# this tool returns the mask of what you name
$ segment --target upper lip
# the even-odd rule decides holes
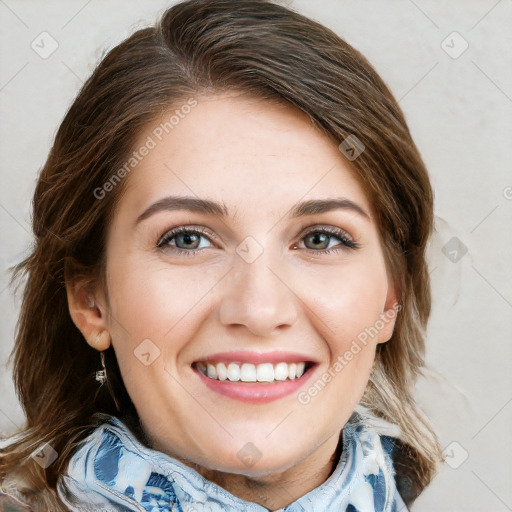
[[[267,352],[243,351],[239,350],[213,354],[197,361],[198,362],[208,362],[212,363],[229,362],[250,363],[255,364],[289,362],[315,362],[311,357],[298,353],[286,351],[273,351]]]

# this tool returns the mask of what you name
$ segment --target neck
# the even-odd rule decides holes
[[[342,435],[332,436],[314,451],[297,464],[283,471],[262,476],[251,476],[229,473],[202,467],[184,460],[180,461],[194,469],[205,478],[221,487],[235,496],[246,501],[256,503],[271,511],[283,508],[324,483],[333,472],[339,460],[343,448]]]

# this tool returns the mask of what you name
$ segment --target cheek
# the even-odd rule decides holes
[[[198,335],[198,330],[202,328],[205,320],[212,312],[212,296],[223,274],[219,269],[210,268],[199,271],[194,265],[170,267],[168,263],[147,257],[126,259],[110,271],[108,284],[111,313],[112,342],[124,382],[133,401],[142,409],[155,400],[151,393],[152,389],[161,389],[166,396],[173,397],[177,387],[170,384],[170,375],[181,374],[183,362],[190,363],[189,351]]]
[[[110,269],[108,276],[109,299],[112,316],[111,322],[112,340],[122,377],[129,395],[142,417],[153,417],[155,410],[164,417],[175,414],[166,407],[180,400],[180,387],[175,385],[174,379],[178,374],[177,368],[181,354],[186,353],[186,348],[195,337],[200,321],[199,315],[204,315],[205,296],[215,283],[206,275],[200,275],[192,266],[171,268],[166,264],[149,259],[141,260],[134,258],[130,260],[126,259]],[[162,402],[162,395],[168,399]]]
[[[387,293],[387,278],[384,264],[375,259],[372,263],[362,260],[353,260],[349,265],[319,269],[313,274],[303,274],[301,278],[301,297],[305,298],[305,303],[314,314],[310,315],[312,319],[317,318],[315,323],[329,344],[332,353],[346,350],[346,346],[361,333],[368,332],[375,334],[371,328],[379,319],[379,314],[383,312]]]
[[[118,321],[130,326],[132,331],[139,332],[147,330],[145,334],[160,337],[176,326],[184,318],[193,311],[207,291],[213,286],[214,279],[204,272],[200,272],[193,266],[171,266],[163,262],[150,259],[135,259],[127,261],[122,265],[117,266],[110,274],[108,283],[111,309]]]

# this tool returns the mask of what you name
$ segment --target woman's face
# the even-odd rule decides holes
[[[341,430],[363,394],[372,367],[377,343],[388,341],[395,321],[381,315],[395,303],[369,201],[336,145],[313,127],[307,117],[292,108],[231,93],[201,97],[164,131],[162,127],[174,110],[142,132],[135,147],[141,159],[127,177],[127,188],[116,209],[107,237],[108,327],[124,381],[147,434],[156,449],[209,469],[256,476],[274,473],[333,453]],[[186,227],[189,234],[174,231]]]

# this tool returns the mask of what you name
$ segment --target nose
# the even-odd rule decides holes
[[[269,336],[292,325],[296,322],[298,314],[297,309],[298,299],[293,290],[292,283],[281,275],[285,273],[280,270],[280,266],[266,258],[264,253],[250,264],[237,256],[233,269],[227,276],[227,287],[222,296],[219,308],[219,318],[224,326],[243,326],[256,336]]]

